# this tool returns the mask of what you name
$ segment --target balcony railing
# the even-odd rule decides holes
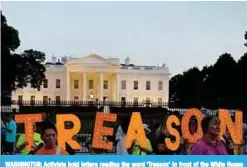
[[[160,107],[164,108],[168,107],[168,103],[162,102],[139,102],[133,101],[135,102],[115,101],[55,101],[49,100],[41,101],[37,101],[31,100],[33,101],[12,101],[12,104],[20,106],[79,106],[84,107],[97,106],[101,107],[100,106],[119,107],[138,107],[136,108],[143,107]]]

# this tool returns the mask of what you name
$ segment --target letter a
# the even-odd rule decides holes
[[[140,145],[142,148],[146,148],[148,146],[147,139],[145,133],[141,116],[139,112],[133,112],[132,115],[129,126],[127,134],[125,140],[125,146],[126,148],[130,148],[134,140],[139,141]]]

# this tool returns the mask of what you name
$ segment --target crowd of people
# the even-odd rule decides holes
[[[181,138],[179,147],[176,151],[168,149],[164,142],[166,138],[170,138],[172,142],[176,140],[175,136],[170,135],[166,126],[166,117],[163,122],[159,123],[155,121],[149,125],[143,124],[147,139],[147,147],[143,148],[138,141],[133,141],[130,148],[125,148],[125,137],[127,133],[130,119],[126,117],[119,126],[114,136],[114,140],[107,138],[109,137],[102,136],[105,141],[109,140],[113,141],[116,148],[116,155],[240,155],[247,154],[247,125],[243,122],[243,139],[242,144],[238,145],[234,144],[232,139],[228,131],[224,134],[222,138],[219,137],[221,120],[216,116],[205,116],[202,121],[201,125],[203,132],[203,137],[195,143],[192,143],[188,140],[183,138],[180,125],[175,127],[180,133]],[[57,130],[55,124],[45,117],[42,123],[36,128],[37,124],[33,124],[34,133],[32,146],[30,147],[28,142],[27,142],[25,133],[21,134],[17,137],[17,127],[13,114],[10,114],[6,117],[2,117],[1,124],[1,144],[2,148],[1,153],[8,155],[13,155],[17,153],[23,155],[75,155],[77,150],[73,150],[67,143],[65,149],[60,148],[57,143]],[[106,150],[92,148],[90,145],[92,138],[91,137],[86,140],[88,144],[88,148],[92,154],[107,154]],[[196,133],[198,124],[196,118],[192,117],[189,123],[189,129],[191,134]],[[65,126],[68,129],[74,126],[68,122]],[[176,116],[180,117],[179,113],[173,112]],[[77,140],[75,135],[72,140]]]

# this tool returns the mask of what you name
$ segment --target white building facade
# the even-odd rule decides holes
[[[94,54],[80,58],[62,58],[62,61],[57,62],[56,58],[53,57],[52,63],[46,63],[46,79],[43,84],[40,91],[29,87],[23,89],[19,89],[12,93],[12,100],[33,101],[31,100],[40,101],[50,100],[59,101],[72,101],[76,100],[80,101],[97,100],[102,101],[107,98],[108,101],[120,101],[141,102],[146,101],[163,103],[168,102],[169,94],[169,69],[164,65],[159,67],[155,66],[141,66],[130,64],[130,59],[126,58],[124,64],[120,64],[120,60],[116,58],[104,58]]]

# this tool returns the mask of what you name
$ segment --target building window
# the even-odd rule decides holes
[[[126,90],[126,80],[122,80],[121,83],[121,88],[122,90]]]
[[[158,105],[162,105],[162,98],[158,98]]]
[[[104,89],[106,89],[107,91],[108,87],[108,81],[106,80],[104,80],[104,86],[103,84]]]
[[[48,88],[48,80],[46,78],[43,82],[43,88]]]
[[[89,89],[93,89],[93,80],[89,80]]]
[[[79,98],[78,96],[74,96],[74,100],[76,101],[80,99]]]
[[[74,80],[74,89],[78,89],[79,87],[79,81],[78,80]]]
[[[56,96],[56,104],[60,104],[61,100],[60,101],[60,96]]]
[[[138,90],[138,81],[134,81],[134,90]]]
[[[48,96],[43,96],[43,101],[48,101]]]
[[[125,97],[121,97],[121,105],[124,106],[126,105],[126,98]]]
[[[35,96],[31,96],[30,101],[32,106],[33,105],[35,104]]]
[[[43,96],[43,104],[46,105],[48,104],[48,96]]]
[[[158,83],[158,90],[162,90],[163,88],[163,83],[164,82],[160,81]]]
[[[18,104],[22,104],[23,98],[22,94],[21,96],[20,94],[18,97]]]
[[[151,84],[151,82],[150,81],[146,81],[146,90],[150,90]]]
[[[134,97],[134,106],[138,106],[138,97]]]
[[[60,79],[56,79],[56,88],[60,88]]]
[[[146,104],[150,104],[151,103],[150,98],[146,98]]]

